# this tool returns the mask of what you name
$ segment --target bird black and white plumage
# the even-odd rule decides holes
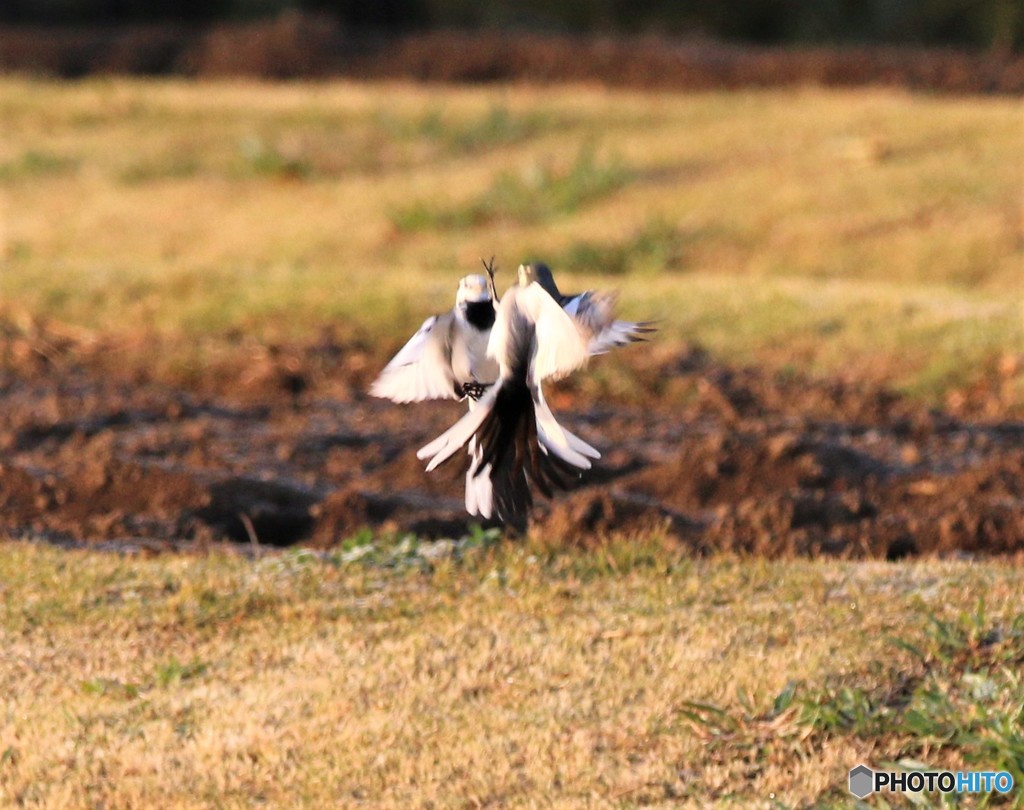
[[[493,276],[469,275],[460,280],[454,308],[448,312],[428,318],[383,370],[370,388],[370,394],[400,403],[415,402],[430,399],[468,399],[470,411],[489,386],[497,380],[499,368],[497,361],[487,355],[487,347],[497,308]],[[468,449],[470,464],[466,477],[465,495],[467,510],[472,514],[490,518],[492,511],[492,490],[490,477],[476,475],[481,460],[475,439],[471,440]],[[490,265],[486,265],[489,275],[493,272]]]
[[[526,263],[518,268],[518,283],[523,286],[535,280],[570,315],[588,341],[588,348],[590,355],[604,354],[613,348],[644,340],[647,335],[657,330],[650,321],[635,322],[616,320],[614,314],[616,295],[609,292],[587,291],[579,294],[567,295],[560,292],[547,265],[542,263]]]
[[[454,307],[449,312],[429,317],[382,371],[370,388],[371,395],[402,403],[416,402],[431,399],[477,399],[498,376],[498,363],[486,354],[487,345],[496,314],[496,303],[491,293],[491,284],[483,275],[468,275],[460,280]]]
[[[543,396],[542,380],[560,378],[587,364],[594,336],[584,328],[535,280],[521,272],[519,281],[502,298],[486,351],[499,365],[499,378],[469,413],[447,431],[417,452],[420,459],[429,459],[428,473],[470,442],[473,460],[470,477],[490,479],[490,503],[471,503],[467,479],[467,510],[488,518],[492,513],[506,522],[523,529],[532,503],[531,484],[549,497],[555,488],[565,488],[573,477],[591,467],[591,460],[601,457],[598,451],[563,427],[555,419]]]

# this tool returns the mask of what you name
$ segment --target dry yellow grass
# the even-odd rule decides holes
[[[933,394],[1003,354],[1024,352],[1024,128],[1019,100],[922,97],[890,90],[798,90],[682,95],[516,87],[428,88],[399,85],[207,83],[97,79],[67,84],[7,77],[0,80],[0,192],[5,212],[0,235],[0,307],[19,316],[43,315],[107,334],[148,329],[165,336],[217,335],[237,327],[263,338],[307,337],[328,322],[351,334],[385,338],[390,349],[430,311],[448,304],[454,279],[494,253],[507,274],[525,256],[547,257],[569,286],[597,284],[620,286],[628,315],[663,317],[663,339],[697,340],[730,359],[786,361],[821,372],[854,367]],[[567,208],[531,220],[522,214],[554,196],[544,172],[564,173],[586,149],[594,149],[597,172],[615,164],[627,172],[624,184],[577,204],[572,181],[560,189]],[[468,211],[489,193],[513,208],[472,226],[403,226],[411,205],[430,215]]]
[[[709,702],[728,712],[769,712],[776,697],[794,680],[802,691],[850,674],[863,685],[881,677],[872,659],[908,669],[910,656],[890,636],[919,644],[930,618],[972,614],[982,593],[988,622],[1002,628],[1024,609],[1020,569],[993,564],[776,563],[689,560],[650,544],[553,555],[544,549],[502,545],[405,571],[289,553],[251,561],[229,556],[136,559],[12,543],[1,546],[0,687],[7,698],[0,722],[0,801],[6,806],[67,808],[373,806],[386,807],[801,806],[813,801],[845,806],[845,771],[863,759],[876,763],[897,758],[905,742],[896,736],[821,736],[788,711],[763,726],[761,743],[741,732],[718,738],[686,716],[692,702]],[[956,747],[931,753],[931,764],[959,764]]]

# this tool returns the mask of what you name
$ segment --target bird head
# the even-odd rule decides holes
[[[464,277],[460,280],[456,300],[456,304],[485,302],[491,300],[491,296],[490,285],[487,277],[477,274],[472,274]]]
[[[559,297],[560,293],[555,283],[551,271],[545,263],[528,263],[520,265],[518,269],[518,284],[525,287],[531,283],[536,282],[551,295],[554,297]]]

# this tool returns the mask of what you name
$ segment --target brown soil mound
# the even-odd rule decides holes
[[[951,50],[895,47],[817,48],[739,46],[707,41],[683,41],[652,37],[586,37],[516,32],[477,32],[443,31],[395,36],[375,36],[343,30],[331,18],[287,13],[274,21],[195,28],[180,26],[144,26],[109,28],[39,28],[0,26],[0,70],[32,71],[69,78],[94,73],[305,78],[339,77],[464,82],[523,81],[538,83],[586,82],[618,87],[678,90],[805,85],[846,86],[881,85],[957,93],[1019,93],[1024,91],[1024,55],[971,53]]]
[[[457,465],[426,475],[414,451],[462,414],[456,402],[402,407],[364,397],[365,363],[347,363],[348,354],[366,358],[360,349],[333,345],[326,365],[321,345],[267,353],[265,363],[287,356],[286,368],[301,370],[301,387],[289,375],[263,374],[257,389],[238,388],[237,380],[253,376],[251,367],[187,389],[136,375],[131,381],[70,355],[53,354],[56,337],[0,329],[0,535],[44,537],[59,542],[129,542],[171,547],[198,542],[335,545],[364,527],[387,531],[411,531],[426,537],[461,536],[473,521],[462,510],[463,483]],[[637,363],[635,377],[646,406],[587,401],[567,386],[553,398],[566,425],[603,451],[604,457],[573,492],[538,505],[532,530],[552,540],[587,543],[614,533],[665,532],[699,552],[729,550],[775,557],[792,554],[898,558],[918,554],[1016,554],[1024,550],[1024,423],[931,411],[885,390],[846,381],[814,381],[722,366],[698,351]],[[666,380],[692,393],[682,398],[659,394]]]

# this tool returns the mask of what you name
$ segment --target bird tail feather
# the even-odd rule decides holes
[[[499,518],[521,529],[525,528],[526,520],[533,503],[531,483],[547,498],[557,489],[566,489],[581,470],[590,468],[590,459],[599,456],[597,451],[559,425],[541,395],[535,396],[527,384],[513,380],[503,380],[491,408],[475,434],[480,456],[475,476],[490,476],[492,508]]]
[[[466,476],[465,500],[467,512],[472,515],[477,515],[486,519],[491,519],[493,512],[493,492],[490,475],[490,468],[487,464],[481,469],[482,452],[477,443],[475,435],[469,441],[470,466]]]
[[[469,441],[493,408],[495,399],[501,387],[500,380],[484,396],[473,409],[468,412],[457,422],[440,436],[417,451],[417,457],[423,460],[430,459],[426,469],[428,473],[448,459]]]

